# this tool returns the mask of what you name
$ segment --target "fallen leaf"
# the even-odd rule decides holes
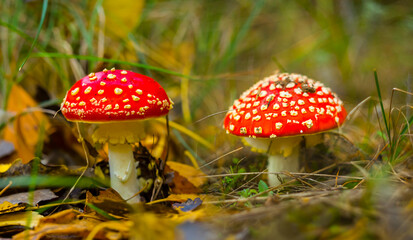
[[[40,190],[36,190],[32,193],[28,192],[19,193],[6,196],[0,197],[0,205],[4,202],[8,202],[12,204],[24,203],[29,204],[34,206],[38,204],[40,201],[44,201],[51,200],[58,197],[58,196],[53,193],[50,189],[38,189]],[[33,194],[32,199],[33,202],[29,202],[29,199],[31,194]]]
[[[86,213],[95,213],[95,209],[91,209],[90,204],[105,212],[108,215],[117,219],[124,218],[126,214],[130,213],[132,210],[129,204],[128,204],[112,189],[108,189],[104,191],[100,191],[98,196],[94,196],[89,192],[86,193],[86,205],[84,211]]]
[[[204,199],[208,197],[206,195],[188,194],[171,194],[166,198],[157,200],[150,202],[146,203],[149,204],[154,204],[162,202],[185,202],[189,199],[194,199],[199,198],[203,201]]]
[[[42,218],[39,220],[37,225],[34,230],[29,230],[18,234],[12,237],[16,240],[25,239],[41,240],[39,239],[49,239],[52,235],[54,239],[87,239],[88,235],[92,235],[90,239],[108,239],[108,236],[116,236],[116,239],[129,239],[129,224],[126,222],[102,222],[94,217],[90,217],[76,210],[68,209],[50,216]],[[104,223],[105,228],[98,228]],[[100,231],[92,232],[95,228]]]
[[[28,227],[32,228],[36,226],[41,218],[44,218],[39,213],[32,211],[28,212],[19,212],[1,215],[0,218],[0,227],[9,226],[27,226],[26,224],[28,223],[27,219],[30,218],[31,220]]]
[[[206,183],[205,173],[200,170],[188,165],[172,161],[166,161],[165,173],[169,173],[173,172],[174,176],[172,182],[171,189],[173,193],[199,193],[202,191],[199,187]]]
[[[17,212],[25,210],[27,208],[27,204],[21,203],[15,203],[15,204],[5,201],[0,204],[0,215],[3,214]]]
[[[35,150],[36,145],[39,139],[39,129],[43,123],[46,130],[49,129],[49,122],[47,117],[40,111],[34,110],[37,104],[23,88],[16,84],[14,84],[10,92],[6,109],[7,111],[15,114],[15,118],[13,122],[6,127],[4,133],[4,140],[11,142],[16,147],[17,157],[21,158],[23,163],[27,163],[34,158]]]
[[[193,210],[200,206],[202,204],[202,200],[199,198],[195,198],[194,200],[190,199],[183,203],[175,203],[172,205],[174,209],[179,210],[184,212],[188,212]]]

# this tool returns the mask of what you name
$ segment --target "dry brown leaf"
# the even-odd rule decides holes
[[[13,239],[43,239],[52,237],[54,239],[86,239],[93,232],[93,239],[112,239],[109,237],[118,236],[114,239],[129,239],[129,228],[119,227],[114,223],[110,224],[111,226],[99,229],[96,229],[99,231],[91,232],[101,224],[106,223],[75,210],[69,209],[40,219],[38,224],[34,230],[30,230],[26,232],[22,232],[14,236]],[[125,222],[125,225],[118,221],[118,225],[123,225],[128,226]]]
[[[177,162],[171,161],[167,161],[165,169],[165,173],[174,172],[173,184],[171,187],[173,193],[198,193],[202,191],[199,187],[206,183],[205,173],[200,170],[188,165]]]
[[[38,105],[25,90],[18,85],[14,84],[9,95],[7,107],[7,111],[16,114],[16,117],[12,125],[8,125],[5,129],[4,134],[4,139],[13,143],[16,149],[17,157],[21,158],[24,164],[33,159],[35,151],[35,147],[38,141],[40,127],[43,123],[46,130],[49,128],[49,122],[47,117],[41,112],[32,110]]]
[[[94,213],[96,212],[86,205],[88,204],[93,204],[93,205],[109,214],[111,216],[116,218],[120,218],[125,217],[126,214],[130,213],[132,209],[129,204],[128,204],[121,198],[119,194],[112,189],[108,189],[104,191],[100,191],[98,196],[94,196],[89,192],[87,192],[86,197],[86,204],[84,211],[86,213]]]

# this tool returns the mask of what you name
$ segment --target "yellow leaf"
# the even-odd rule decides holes
[[[12,165],[12,163],[8,163],[6,164],[0,164],[0,173],[3,173],[7,171]]]
[[[102,4],[105,14],[105,19],[106,31],[111,34],[123,39],[138,25],[143,7],[145,2],[144,0],[115,0],[117,1],[109,0],[104,0]]]
[[[205,183],[207,179],[204,177],[207,175],[200,170],[188,165],[173,161],[167,161],[166,163],[173,171],[178,172],[181,176],[185,178],[190,182],[196,187],[199,187]]]
[[[26,226],[28,218],[32,218],[28,227],[32,228],[36,226],[41,218],[43,218],[43,216],[36,212],[32,211],[30,212],[18,212],[9,214],[1,215],[0,218],[0,227],[11,226],[19,225],[22,226]]]
[[[27,205],[25,204],[16,203],[14,204],[7,201],[4,201],[4,202],[0,204],[0,214],[11,213],[21,211],[25,209],[26,209]]]
[[[7,111],[16,114],[15,120],[5,128],[4,139],[13,143],[16,149],[17,155],[21,158],[23,163],[27,163],[33,159],[36,145],[39,138],[39,130],[42,123],[47,131],[49,127],[48,118],[36,108],[37,104],[23,88],[15,84],[12,88],[8,100]]]

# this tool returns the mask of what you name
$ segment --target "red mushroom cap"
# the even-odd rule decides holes
[[[67,93],[61,107],[61,111],[66,118],[71,121],[98,122],[117,121],[141,119],[166,115],[172,107],[173,103],[168,97],[166,93],[159,83],[147,76],[124,70],[106,69],[101,72],[92,73],[76,82]]]
[[[241,136],[268,138],[311,134],[324,131],[338,127],[344,122],[347,114],[342,102],[330,89],[325,87],[322,83],[310,79],[303,75],[297,74],[282,73],[273,75],[262,80],[243,93],[239,99],[235,101],[233,106],[229,110],[224,121],[224,127],[228,133]]]

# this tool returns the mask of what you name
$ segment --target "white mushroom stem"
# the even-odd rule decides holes
[[[292,151],[290,155],[286,156],[282,154],[278,154],[270,155],[268,157],[268,166],[267,164],[268,172],[268,182],[270,186],[276,186],[282,183],[278,180],[283,178],[283,175],[273,174],[270,173],[277,173],[285,171],[292,172],[298,172],[299,170],[299,151],[298,144]]]
[[[267,153],[268,157],[268,172],[271,173],[286,171],[293,172],[297,172],[299,169],[299,144],[302,140],[301,135],[296,137],[269,138],[245,138],[246,142],[254,149],[260,152]],[[280,184],[279,178],[281,179],[285,176],[274,174],[268,174],[268,182],[270,186],[276,186]]]
[[[139,141],[140,138],[143,133],[142,128],[143,121],[137,121],[133,122],[118,122],[99,124],[91,137],[95,143],[103,144],[108,143],[109,164],[110,168],[111,187],[119,193],[123,199],[128,200],[129,203],[134,203],[139,202],[139,196],[131,197],[138,193],[141,188],[140,184],[137,178],[137,172],[135,166],[135,161],[133,155],[133,150],[131,144]]]
[[[137,173],[134,160],[132,146],[128,144],[108,144],[108,148],[109,160],[110,171],[111,187],[118,192],[123,199],[129,199],[128,202],[133,203],[139,202],[139,196],[131,197],[137,194],[137,191],[141,188],[137,179]]]
[[[300,144],[303,140],[303,136],[296,136],[292,137],[270,138],[245,138],[245,141],[254,149],[267,154],[268,156],[268,173],[277,173],[285,171],[292,172],[298,172],[300,168],[299,160]],[[305,143],[306,147],[311,147],[316,145],[322,142],[322,134],[316,134],[314,135],[305,135]],[[269,174],[268,177],[268,182],[270,186],[276,186],[280,184],[279,178],[282,179],[285,175]]]

